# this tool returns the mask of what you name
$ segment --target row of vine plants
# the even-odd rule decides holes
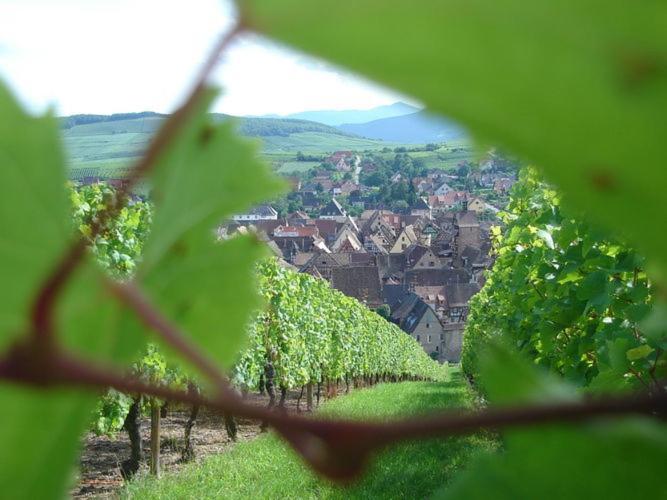
[[[431,359],[414,339],[358,301],[331,288],[327,282],[290,269],[275,258],[267,258],[257,265],[256,280],[264,305],[248,323],[248,343],[231,370],[233,383],[242,392],[268,392],[270,406],[276,404],[275,386],[281,391],[278,406],[283,407],[288,390],[301,388],[301,397],[306,389],[307,410],[312,410],[314,386],[319,403],[322,386],[326,386],[328,396],[334,395],[340,384],[361,386],[378,382],[420,379],[442,379],[447,369]],[[124,428],[129,434],[132,447],[131,459],[123,463],[124,473],[130,475],[137,471],[142,457],[140,430],[142,414],[151,414],[151,463],[153,471],[159,471],[159,409],[163,415],[169,403],[135,394],[123,394],[110,389],[98,402],[93,423],[94,433],[112,435]],[[133,200],[105,230],[89,242],[96,259],[116,280],[130,280],[141,257],[144,242],[150,230],[153,209],[151,203],[138,198]],[[199,391],[196,379],[177,365],[171,364],[156,345],[148,344],[144,353],[132,366],[133,373],[154,384]],[[70,193],[75,227],[84,237],[88,236],[100,210],[116,196],[115,190],[103,182],[85,186],[71,184]],[[191,434],[199,409],[192,408],[184,430],[183,459],[191,459],[194,455]],[[224,416],[229,438],[236,438],[236,424],[230,416]]]
[[[542,367],[589,391],[644,389],[660,390],[660,382],[667,374],[667,331],[662,324],[665,313],[664,307],[655,301],[656,290],[648,276],[645,258],[617,236],[613,237],[587,222],[585,215],[562,206],[560,192],[544,181],[533,168],[525,168],[513,189],[508,209],[500,214],[505,226],[493,228],[495,263],[482,290],[471,301],[469,317],[465,332],[462,359],[464,369],[471,378],[479,378],[482,352],[490,341],[504,340]]]

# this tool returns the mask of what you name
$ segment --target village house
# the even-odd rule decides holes
[[[383,304],[381,289],[381,283],[377,265],[356,265],[347,267],[336,267],[332,268],[331,277],[331,283],[332,287],[340,291],[346,295],[354,298],[367,305],[370,309],[375,309]]]
[[[331,164],[335,167],[337,171],[346,172],[351,170],[353,161],[354,155],[351,151],[336,151],[324,161]]]
[[[434,195],[429,197],[428,202],[432,209],[432,214],[455,209],[461,206],[461,205],[467,196],[467,192],[463,191],[450,191],[442,195]]]
[[[346,223],[341,229],[330,247],[333,252],[354,252],[365,253],[366,251],[363,245],[357,236],[358,233],[354,231],[353,227]]]
[[[364,238],[364,247],[366,251],[375,254],[389,254],[387,249],[391,243],[391,241],[387,240],[384,235],[380,232],[379,233],[373,234]]]
[[[278,220],[278,214],[276,210],[269,205],[260,205],[250,209],[247,213],[239,214],[235,215],[231,218],[235,221],[249,221],[272,220]]]
[[[403,298],[391,314],[390,319],[394,322],[404,331],[413,337],[421,345],[425,352],[438,361],[443,361],[442,345],[445,337],[445,332],[434,310],[414,293],[407,293]]]
[[[391,253],[403,253],[404,250],[411,245],[418,243],[418,239],[416,235],[412,226],[406,226],[399,234],[396,239],[392,247],[389,251]]]
[[[319,235],[317,227],[313,226],[284,226],[280,225],[274,230],[272,236],[272,241],[277,245],[286,261],[292,262],[295,255],[300,253],[317,251],[324,252],[330,252],[324,241]]]
[[[450,185],[445,182],[441,184],[438,188],[434,190],[433,195],[439,196],[440,195],[445,195],[450,192],[454,191],[452,187]]]
[[[416,203],[410,207],[410,214],[414,216],[426,217],[430,219],[432,215],[432,210],[430,206],[427,201],[423,197],[419,197]]]
[[[464,249],[468,246],[475,248],[480,248],[482,241],[479,221],[475,212],[469,211],[459,212],[455,215],[453,223],[455,232],[454,243],[454,253],[457,257],[461,256]]]
[[[293,225],[305,225],[312,220],[306,212],[302,211],[295,211],[295,212],[288,214],[286,218],[288,224]]]
[[[456,323],[463,323],[466,321],[469,309],[469,301],[472,296],[479,292],[480,288],[478,284],[474,283],[455,283],[445,285],[444,290],[445,299],[447,304],[445,313],[447,322]]]
[[[332,199],[320,212],[320,218],[325,219],[334,220],[338,222],[345,222],[347,218],[347,213],[340,203],[333,197]]]
[[[397,172],[391,176],[390,181],[392,183],[396,183],[401,182],[405,180],[403,175],[399,172]]]
[[[347,196],[358,189],[358,185],[349,180],[343,182],[335,183],[332,188],[332,192],[334,196],[343,195]]]
[[[472,275],[467,269],[454,269],[448,268],[444,269],[421,268],[417,269],[406,269],[403,282],[413,291],[414,287],[427,286],[443,286],[448,284],[467,283],[471,282]]]
[[[464,203],[463,209],[474,212],[478,214],[483,213],[486,209],[486,203],[478,197],[468,197]]]

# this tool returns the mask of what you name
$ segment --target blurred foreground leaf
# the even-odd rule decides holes
[[[64,497],[77,456],[80,436],[88,421],[95,402],[95,395],[61,391],[49,392],[1,384],[0,389],[0,405],[3,413],[0,439],[3,444],[0,453],[0,496],[9,499],[40,499]]]
[[[50,116],[35,119],[24,113],[4,85],[0,81],[0,274],[4,286],[0,286],[0,350],[6,347],[8,342],[27,327],[30,318],[29,309],[38,288],[53,269],[69,242],[69,210],[64,186],[65,182],[64,161],[58,138],[58,125],[56,119]]]
[[[73,237],[69,222],[70,214],[66,196],[64,164],[59,143],[57,121],[51,117],[32,118],[25,114],[0,82],[0,273],[4,286],[0,287],[0,351],[3,355],[14,335],[28,335],[29,308],[40,286],[55,268]],[[58,498],[64,495],[70,472],[75,464],[79,438],[88,421],[96,397],[71,391],[48,392],[10,385],[2,382],[0,386],[0,407],[3,413],[0,429],[0,495],[4,498]],[[110,334],[116,332],[112,324],[102,325],[104,315],[81,300],[100,287],[98,272],[90,267],[81,275],[86,277],[79,285],[80,294],[74,294],[65,309],[74,314],[65,313],[59,320],[72,328],[69,333],[77,346],[108,350],[111,346]],[[83,313],[91,322],[80,322]]]
[[[667,461],[667,426],[644,418],[607,421],[602,419],[581,425],[543,426],[503,432],[506,451],[499,455],[483,457],[467,471],[451,486],[441,492],[436,498],[451,499],[557,499],[585,498],[606,500],[634,498],[667,498],[667,486],[664,480],[664,465]],[[483,368],[484,387],[488,390],[491,400],[506,403],[534,402],[574,397],[574,390],[539,371],[503,348],[496,347],[491,349]]]
[[[214,125],[206,112],[216,93],[210,89],[198,104],[198,108],[180,135],[164,152],[155,169],[153,195],[156,205],[152,229],[144,250],[143,262],[139,269],[139,281],[144,283],[157,304],[213,357],[220,362],[228,364],[234,359],[242,343],[251,311],[258,306],[253,269],[256,261],[263,253],[264,246],[255,238],[245,237],[217,243],[214,229],[228,217],[276,194],[283,186],[256,157],[254,146],[236,137],[231,123]]]
[[[667,2],[654,0],[632,3],[604,0],[523,1],[519,0],[425,0],[415,4],[399,0],[369,0],[361,2],[290,0],[251,0],[239,3],[249,25],[257,31],[358,72],[423,101],[428,108],[461,121],[482,141],[505,147],[544,169],[576,202],[603,223],[631,236],[644,253],[667,266],[666,235],[657,229],[664,226],[664,207],[667,182],[665,138],[667,121]]]

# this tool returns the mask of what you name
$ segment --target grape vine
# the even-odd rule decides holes
[[[660,380],[667,376],[667,331],[660,324],[660,316],[664,315],[663,307],[654,305],[654,290],[647,276],[645,260],[625,243],[611,238],[584,221],[581,214],[572,213],[562,206],[559,193],[541,180],[534,169],[525,169],[513,189],[510,203],[503,217],[505,228],[494,228],[496,261],[483,290],[473,298],[464,341],[463,366],[470,375],[476,376],[479,372],[478,356],[489,339],[505,337],[537,363],[560,374],[575,384],[603,390],[660,388]]]

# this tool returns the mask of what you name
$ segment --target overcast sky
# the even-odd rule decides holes
[[[105,114],[145,110],[168,112],[177,104],[194,73],[221,31],[233,21],[232,7],[223,0],[6,0],[0,0],[0,78],[9,84],[25,104],[35,111],[40,111],[52,104],[58,114],[93,113]],[[317,60],[289,51],[256,36],[243,36],[230,48],[214,76],[214,81],[223,86],[225,94],[216,104],[214,110],[239,115],[276,113],[281,114],[313,109],[363,109],[407,99]]]

